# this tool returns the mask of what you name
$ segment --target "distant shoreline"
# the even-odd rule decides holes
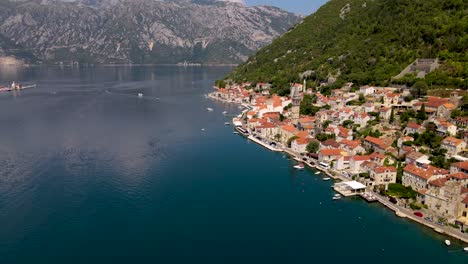
[[[19,66],[26,67],[50,66],[67,67],[120,67],[124,66],[127,67],[131,67],[154,66],[168,66],[185,67],[183,68],[192,67],[236,67],[241,64],[190,64],[186,65],[176,64],[85,64],[87,63],[81,64],[30,64],[26,63],[20,64],[1,64],[0,62],[0,66],[11,66],[15,67]]]

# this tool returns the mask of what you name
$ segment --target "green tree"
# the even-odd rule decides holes
[[[425,104],[422,104],[420,111],[417,113],[416,118],[421,121],[423,121],[427,119],[427,117],[425,109]]]
[[[417,81],[413,86],[411,90],[412,94],[416,97],[419,98],[426,95],[427,94],[428,86],[425,81]]]
[[[311,142],[307,145],[306,149],[308,153],[317,153],[317,152],[319,149],[319,143],[317,141],[313,141]]]
[[[394,121],[394,109],[392,106],[391,113],[389,121],[392,125]]]

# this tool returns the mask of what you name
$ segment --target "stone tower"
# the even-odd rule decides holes
[[[291,120],[293,125],[296,126],[298,125],[300,116],[300,106],[302,98],[300,94],[299,89],[297,86],[292,86],[291,89],[291,97],[292,101],[291,114]]]

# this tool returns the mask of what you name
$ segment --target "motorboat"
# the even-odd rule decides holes
[[[300,164],[294,166],[294,168],[300,170],[304,169],[304,164],[300,163]]]
[[[143,93],[138,93],[138,97],[141,97],[139,98],[143,97]]]
[[[226,111],[223,111],[222,114],[225,115],[229,112]]]
[[[233,131],[233,134],[239,134],[239,132],[235,131]]]
[[[318,171],[314,174],[316,175],[320,174],[320,171]]]
[[[227,126],[229,126],[231,124],[228,122],[223,123]]]
[[[468,252],[468,247],[465,247],[463,250],[466,252]]]
[[[201,131],[205,131],[205,128],[202,128]]]
[[[339,196],[340,197],[336,196],[335,196],[331,199],[336,200],[338,200],[342,198]]]
[[[207,111],[211,112],[215,110],[212,108],[207,108],[206,107]]]
[[[451,241],[449,240],[445,240],[445,244],[448,246],[452,245],[451,244]]]
[[[328,177],[327,177],[322,179],[325,181],[328,181],[332,179]]]
[[[335,194],[334,197],[341,197],[341,194]]]

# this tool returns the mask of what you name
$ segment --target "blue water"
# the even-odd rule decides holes
[[[206,100],[203,95],[210,91],[213,81],[229,72],[231,68],[123,67],[70,68],[46,67],[16,68],[2,67],[0,71],[0,83],[6,84],[13,80],[38,83],[37,89],[0,95],[0,263],[269,263],[467,263],[468,254],[461,252],[462,244],[456,243],[448,249],[442,242],[447,238],[399,217],[377,204],[369,204],[357,198],[332,201],[331,182],[324,182],[312,169],[299,172],[291,169],[292,162],[280,154],[270,152],[232,132],[221,112],[239,113],[237,106]],[[207,112],[205,107],[213,107],[215,112]],[[144,98],[138,98],[137,93],[144,93]]]

